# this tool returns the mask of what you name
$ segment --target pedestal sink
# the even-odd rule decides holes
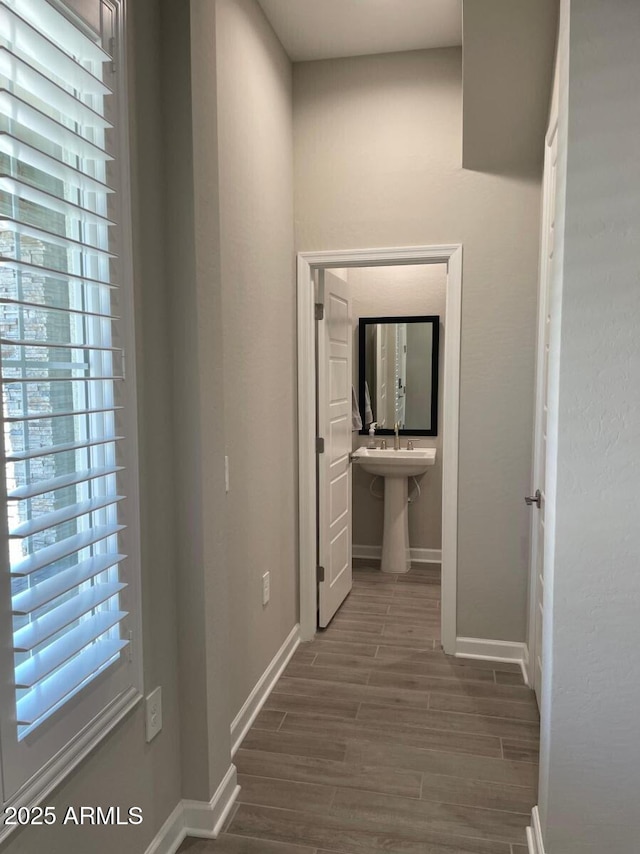
[[[391,573],[404,573],[409,571],[411,564],[409,546],[408,523],[408,477],[424,474],[430,466],[435,464],[436,450],[432,448],[416,448],[412,450],[399,450],[359,448],[352,453],[352,459],[359,464],[367,473],[385,477],[384,522],[381,571]]]

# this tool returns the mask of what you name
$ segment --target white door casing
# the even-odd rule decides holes
[[[297,261],[298,439],[299,503],[300,638],[304,641],[313,640],[317,629],[318,592],[316,579],[317,549],[316,403],[315,294],[314,272],[323,269],[436,263],[447,265],[447,285],[446,300],[447,334],[445,338],[442,429],[443,435],[442,592],[442,642],[445,653],[456,654],[458,475],[461,311],[462,291],[462,246],[458,244],[436,246],[401,247],[354,250],[335,250],[299,253]]]
[[[536,375],[536,391],[534,421],[534,447],[531,496],[535,498],[539,490],[538,502],[530,503],[532,514],[530,544],[530,597],[529,620],[529,678],[540,707],[543,666],[542,652],[544,583],[545,575],[546,489],[547,444],[549,409],[550,340],[553,323],[551,292],[554,258],[558,120],[557,101],[553,99],[549,128],[546,139],[543,187],[540,266],[539,273],[538,320]]]
[[[319,296],[324,305],[324,318],[318,321],[318,422],[319,434],[324,440],[324,452],[318,455],[318,473],[319,564],[322,568],[318,588],[318,621],[320,627],[326,627],[352,588],[352,541],[351,508],[352,476],[350,459],[352,420],[351,416],[352,354],[352,329],[351,308],[347,282],[330,270],[319,273]]]

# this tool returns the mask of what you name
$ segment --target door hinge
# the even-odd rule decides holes
[[[320,582],[324,582],[325,578],[325,568],[322,566],[317,566],[317,581]]]
[[[316,437],[316,453],[319,454],[323,454],[325,451],[325,442],[324,438],[320,437]]]
[[[324,320],[324,303],[315,303],[315,320]]]
[[[116,65],[115,53],[116,47],[116,40],[114,36],[109,37],[109,51],[112,60],[111,65],[111,69],[114,74],[117,70]]]
[[[533,496],[526,496],[525,499],[526,504],[529,506],[535,505],[539,510],[541,507],[542,495],[538,488]]]

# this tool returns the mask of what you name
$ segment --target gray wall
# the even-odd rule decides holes
[[[230,687],[233,718],[297,621],[297,520],[295,279],[294,275],[293,210],[292,91],[291,64],[255,0],[217,0],[217,70],[222,300],[222,323],[224,347],[224,400],[226,449],[229,456],[231,486],[226,507],[227,561],[230,585],[230,641],[233,658]],[[262,605],[262,574],[268,570],[271,577],[271,599],[267,607]]]
[[[563,250],[556,284],[562,306],[555,405],[557,409],[557,453],[551,463],[558,473],[553,497],[556,519],[551,572],[545,579],[545,632],[540,805],[546,854],[584,854],[595,851],[623,854],[638,850],[638,793],[640,789],[640,745],[638,723],[640,671],[637,654],[640,601],[638,491],[640,476],[640,364],[638,259],[640,252],[640,151],[637,142],[640,131],[640,54],[637,48],[640,8],[636,0],[607,3],[602,0],[565,0],[562,15],[560,95],[559,220]]]
[[[171,291],[173,360],[176,485],[174,508],[178,530],[177,574],[180,625],[179,668],[182,721],[182,797],[208,801],[230,764],[229,709],[228,694],[230,662],[228,628],[228,578],[225,531],[223,366],[217,148],[217,109],[214,56],[216,34],[214,5],[206,0],[178,4],[164,0],[164,45],[165,141],[167,153],[168,235],[166,259]]]
[[[464,89],[463,120],[464,127],[463,162],[465,168],[504,174],[538,173],[542,166],[553,66],[553,57],[557,31],[558,0],[463,0]]]
[[[457,243],[464,245],[461,392],[458,612],[458,635],[519,641],[525,640],[528,567],[528,515],[523,500],[530,478],[540,190],[539,177],[500,176],[461,169],[461,50],[446,49],[303,63],[294,65],[294,112],[296,247],[298,251],[330,249]]]
[[[179,439],[176,512],[180,521],[180,681],[185,710],[182,732],[183,796],[208,801],[229,766],[229,725],[297,620],[295,445],[295,294],[293,270],[291,66],[255,0],[192,0],[190,7],[168,1],[164,5],[167,46],[167,93],[166,136],[172,167],[167,176],[174,205],[169,210],[171,239],[167,252],[171,281],[175,347],[176,435]],[[262,572],[271,572],[271,602],[262,606]],[[230,493],[224,489],[224,454],[229,456]]]
[[[435,437],[418,437],[415,441],[416,446],[437,448],[436,464],[420,479],[421,495],[409,506],[409,531],[411,548],[441,549],[442,489],[442,381],[444,361],[445,309],[446,291],[446,267],[442,265],[414,265],[389,267],[351,268],[347,272],[352,299],[354,352],[353,365],[353,384],[358,390],[358,317],[365,316],[439,315],[441,319],[440,333],[439,390],[439,435]],[[368,490],[373,477],[354,464],[353,469],[353,545],[381,546],[383,526],[383,502],[375,499]],[[366,445],[368,437],[353,433],[353,446]],[[383,482],[379,479],[374,486],[375,492],[382,493],[384,489]],[[413,492],[413,481],[409,485]]]
[[[83,851],[134,854],[144,851],[181,796],[181,782],[177,640],[175,502],[172,460],[173,438],[171,421],[172,395],[167,379],[171,372],[169,301],[162,252],[157,252],[164,239],[164,170],[159,79],[161,73],[160,24],[156,0],[141,0],[132,5],[129,38],[131,106],[134,283],[137,318],[137,359],[140,453],[144,683],[145,694],[160,684],[163,692],[163,730],[152,743],[146,745],[143,703],[137,707],[46,801],[60,816],[68,805],[141,806],[144,814],[143,825],[126,829],[115,827],[69,826],[33,827],[17,831],[0,848],[3,854],[66,854]]]

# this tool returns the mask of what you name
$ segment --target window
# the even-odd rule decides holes
[[[121,11],[118,0],[94,0],[101,31],[97,33],[57,0],[0,0],[0,323],[3,414],[3,514],[3,565],[0,579],[0,729],[4,802],[26,805],[42,795],[140,697],[140,664],[135,394],[132,366],[132,299],[127,259],[130,230],[126,194],[126,134]]]

